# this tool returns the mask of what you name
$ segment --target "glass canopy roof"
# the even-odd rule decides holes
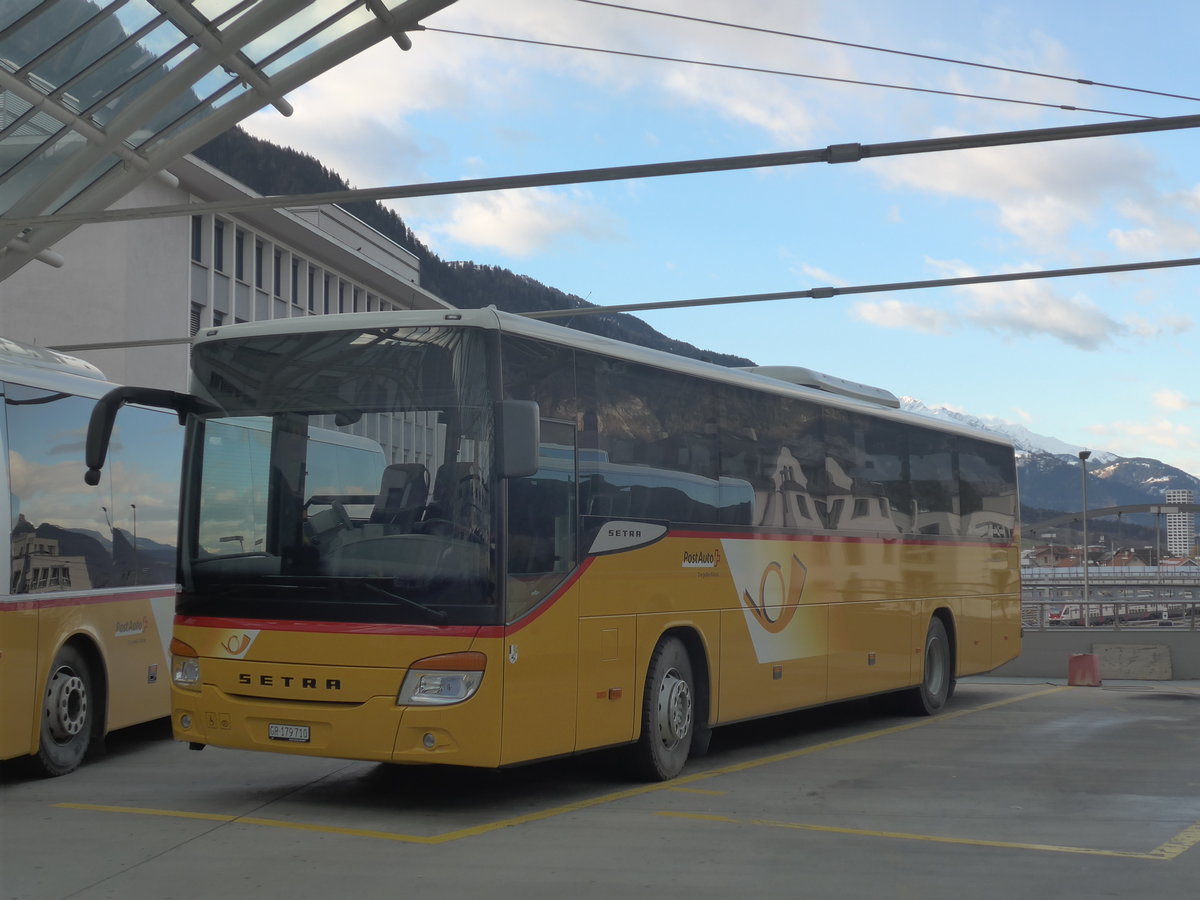
[[[74,227],[51,222],[31,226],[12,223],[13,219],[108,208],[140,182],[269,103],[290,116],[286,93],[382,40],[393,39],[403,50],[412,46],[405,32],[421,29],[420,20],[450,5],[454,0],[128,0],[4,0],[0,5],[0,280],[36,257],[54,263],[49,247]]]

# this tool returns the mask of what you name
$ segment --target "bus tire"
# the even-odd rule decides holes
[[[696,711],[694,679],[690,657],[683,643],[677,637],[667,636],[660,640],[651,657],[643,698],[641,736],[632,749],[632,764],[636,773],[647,780],[656,781],[670,780],[679,774],[687,760],[692,742]]]
[[[94,692],[94,679],[87,660],[77,647],[67,644],[60,649],[51,667],[43,693],[39,746],[35,759],[36,766],[42,773],[52,776],[64,775],[77,769],[89,750],[99,708]]]
[[[929,716],[941,711],[949,699],[954,681],[954,674],[947,631],[941,619],[935,616],[931,619],[924,644],[922,681],[919,685],[900,694],[902,710],[910,715]]]

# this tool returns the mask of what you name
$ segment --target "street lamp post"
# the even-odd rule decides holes
[[[1086,462],[1092,453],[1087,450],[1082,450],[1078,454],[1081,464],[1082,521],[1083,539],[1082,557],[1083,571],[1083,594],[1082,601],[1085,627],[1090,625],[1089,592],[1088,547],[1089,540],[1088,533],[1088,506],[1086,476]]]

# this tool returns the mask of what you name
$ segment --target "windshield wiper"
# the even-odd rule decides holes
[[[444,610],[437,610],[423,605],[403,595],[389,590],[371,582],[365,580],[359,583],[364,588],[382,595],[390,599],[397,600],[406,606],[428,615],[436,621],[443,621],[449,616]]]

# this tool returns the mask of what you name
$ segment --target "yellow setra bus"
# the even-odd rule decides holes
[[[88,752],[100,749],[106,732],[169,714],[167,650],[174,611],[179,467],[184,432],[174,417],[157,410],[127,409],[113,438],[111,472],[93,487],[82,483],[79,464],[90,414],[97,399],[113,388],[93,365],[52,351],[0,338],[0,487],[10,506],[10,551],[0,562],[0,760],[27,756],[43,774],[58,775],[75,770]]]
[[[181,504],[179,596],[171,646],[172,720],[176,737],[188,743],[398,763],[496,767],[626,744],[635,770],[651,779],[671,778],[706,747],[715,726],[856,697],[888,695],[916,715],[939,712],[961,675],[988,671],[1019,653],[1018,514],[1013,448],[994,436],[903,412],[892,394],[798,368],[735,371],[485,309],[357,314],[239,325],[205,331],[194,341],[191,395],[129,389],[108,398],[89,436],[89,466],[102,465],[105,433],[122,402],[158,403],[185,413],[189,421]],[[340,429],[378,443],[387,465],[369,491],[350,473],[342,485],[311,482],[312,426]],[[270,424],[252,433],[238,427],[249,416]]]

